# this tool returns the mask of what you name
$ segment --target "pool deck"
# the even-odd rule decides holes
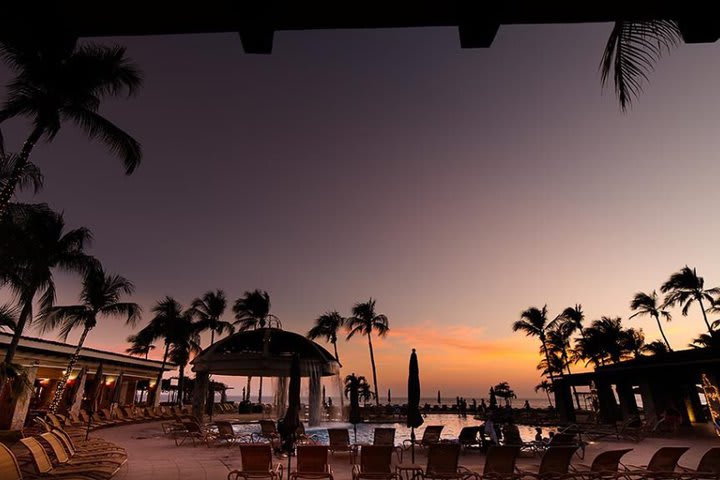
[[[195,446],[190,443],[177,447],[172,439],[163,435],[160,422],[121,426],[95,431],[93,435],[113,442],[126,448],[128,453],[128,461],[115,478],[119,480],[147,480],[198,479],[225,480],[230,469],[240,467],[240,457],[238,448]],[[610,440],[592,444],[587,447],[585,459],[574,458],[574,462],[590,463],[596,454],[604,450],[620,448],[634,448],[624,459],[624,463],[640,465],[645,464],[655,450],[662,446],[688,446],[692,448],[682,457],[680,464],[695,467],[700,457],[709,447],[720,446],[720,439],[708,437],[702,438],[678,438],[674,439],[648,438],[637,444],[633,443]],[[335,480],[351,480],[351,468],[347,454],[330,458]],[[461,455],[461,465],[475,471],[482,471],[485,457],[476,451],[466,451]],[[540,463],[538,457],[520,458],[518,463],[520,467],[529,467]],[[418,449],[416,455],[416,463],[423,464],[426,460],[425,453]],[[286,466],[288,461],[277,459]]]

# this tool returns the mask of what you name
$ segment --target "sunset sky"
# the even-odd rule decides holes
[[[273,311],[290,331],[307,332],[316,316],[332,308],[348,315],[353,303],[375,297],[378,310],[390,318],[391,332],[376,344],[380,390],[405,391],[410,348],[418,350],[424,392],[441,389],[449,395],[483,396],[490,385],[507,379],[521,396],[535,396],[537,343],[511,331],[511,324],[527,306],[548,304],[551,315],[580,302],[589,320],[604,315],[629,316],[629,301],[636,290],[651,291],[685,264],[697,267],[709,286],[720,285],[720,230],[713,226],[720,169],[720,64],[717,45],[682,46],[661,61],[633,111],[622,114],[611,89],[601,90],[598,67],[610,25],[502,27],[491,49],[461,50],[454,28],[361,31],[284,32],[276,34],[272,56],[244,55],[237,35],[195,35],[101,40],[121,42],[145,72],[145,85],[137,99],[110,104],[102,111],[143,143],[144,162],[132,177],[124,177],[120,163],[69,125],[52,144],[38,147],[33,158],[46,175],[46,189],[34,198],[64,212],[70,226],[88,226],[96,236],[92,251],[108,269],[134,281],[147,321],[152,303],[170,294],[185,305],[209,289],[223,288],[233,300],[247,290],[259,288],[270,292]],[[666,332],[675,349],[683,347],[705,327],[695,307],[686,319],[677,310]],[[371,376],[366,341],[357,338],[339,346],[344,372]],[[104,323],[89,335],[88,346],[124,351],[128,327]],[[58,276],[59,305],[76,301],[79,281],[76,277]],[[20,120],[2,127],[9,148],[18,150],[29,126]],[[631,320],[626,325],[644,328],[648,341],[660,338],[652,320]],[[0,69],[0,82],[7,82],[8,72]]]

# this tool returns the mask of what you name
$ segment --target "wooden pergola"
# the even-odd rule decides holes
[[[678,21],[685,43],[716,42],[720,36],[720,18],[713,11],[712,4],[695,0],[664,2],[606,0],[602,2],[540,2],[536,0],[517,0],[510,2],[485,2],[478,0],[418,0],[411,2],[396,2],[369,0],[362,2],[340,2],[284,0],[206,0],[202,2],[141,1],[103,2],[84,0],[56,0],[52,2],[8,2],[1,10],[3,21],[1,37],[30,35],[36,37],[65,38],[238,32],[245,53],[271,54],[274,32],[291,30],[404,28],[421,27],[457,27],[461,48],[482,48],[490,46],[501,25],[534,24],[597,23],[630,20],[668,19]]]

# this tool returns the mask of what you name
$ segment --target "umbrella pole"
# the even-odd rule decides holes
[[[414,428],[413,426],[411,429],[411,463],[415,464],[415,444],[416,438]]]
[[[86,436],[85,440],[87,441],[88,440],[90,431],[92,418],[92,413],[93,415],[92,409],[89,410],[88,419],[86,432]]]

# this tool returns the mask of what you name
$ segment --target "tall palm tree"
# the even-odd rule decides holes
[[[678,44],[681,38],[680,30],[677,23],[672,20],[649,20],[645,21],[616,21],[608,41],[601,62],[601,76],[604,87],[612,75],[616,94],[623,112],[627,109],[642,90],[643,86],[658,59],[671,48]]]
[[[175,342],[175,334],[176,326],[185,323],[186,319],[184,318],[187,314],[183,310],[183,306],[172,297],[167,296],[162,300],[158,301],[151,310],[154,316],[147,325],[136,334],[136,338],[142,343],[149,344],[157,340],[162,340],[164,345],[161,367],[156,380],[154,399],[156,402],[160,395],[162,378],[169,356],[170,350]]]
[[[379,393],[376,368],[373,348],[372,343],[372,336],[373,332],[377,333],[379,337],[385,337],[389,330],[389,321],[386,315],[376,313],[375,308],[377,301],[371,298],[366,302],[356,303],[351,310],[352,316],[346,319],[346,323],[348,331],[347,340],[351,339],[356,334],[367,335],[374,385],[374,394],[377,406],[380,406]]]
[[[650,294],[642,292],[636,293],[631,302],[630,307],[635,313],[628,317],[631,319],[638,316],[649,316],[655,319],[663,339],[669,351],[673,351],[671,347],[660,322],[661,317],[669,322],[672,318],[670,313],[662,308],[655,290]]]
[[[565,373],[563,369],[567,370],[567,374],[572,374],[570,366],[570,357],[569,352],[571,349],[571,339],[577,327],[577,323],[564,317],[560,316],[552,322],[552,328],[546,329],[546,340],[548,349],[552,355],[558,356],[560,360],[560,366],[559,371],[555,371],[563,377]],[[581,409],[581,405],[578,393],[574,385],[570,386],[577,404],[577,409]],[[541,348],[541,354],[543,353]]]
[[[149,354],[155,347],[153,344],[154,340],[152,332],[149,330],[143,329],[136,334],[133,334],[127,337],[127,342],[131,345],[126,349],[126,353],[136,356],[142,356],[146,359],[148,358]]]
[[[366,403],[370,401],[374,398],[376,398],[367,380],[364,376],[358,376],[354,374],[347,375],[344,382],[344,393],[346,398],[350,399],[355,392],[358,396],[358,400]]]
[[[343,326],[345,323],[346,319],[336,311],[331,311],[320,316],[315,320],[315,324],[310,330],[307,335],[308,338],[314,340],[321,337],[325,338],[327,342],[332,344],[334,348],[335,358],[338,363],[340,364],[337,346],[338,332]]]
[[[81,303],[77,305],[51,307],[41,313],[41,328],[42,332],[59,328],[61,337],[66,340],[70,333],[77,328],[82,328],[82,332],[74,352],[69,361],[64,374],[57,386],[49,409],[53,414],[57,411],[70,376],[78,360],[81,350],[90,331],[95,328],[100,317],[108,317],[123,318],[127,326],[134,326],[140,317],[141,309],[137,303],[120,301],[123,295],[132,295],[134,288],[133,284],[124,277],[107,273],[100,265],[85,273],[79,298]]]
[[[260,328],[270,327],[274,324],[279,327],[280,323],[276,316],[270,314],[271,304],[268,292],[256,289],[252,291],[246,291],[243,296],[236,301],[233,307],[233,311],[236,319],[235,324],[239,326],[239,330],[243,331]],[[259,386],[258,399],[259,403],[262,403],[262,397],[263,377],[260,377]],[[250,391],[251,377],[248,377],[247,386],[247,397],[250,398]]]
[[[702,312],[708,331],[712,333],[713,330],[708,320],[703,301],[706,301],[711,306],[714,300],[713,296],[720,294],[720,288],[705,289],[703,277],[698,276],[695,268],[691,268],[686,265],[680,271],[673,273],[670,277],[661,287],[660,291],[666,295],[663,307],[672,307],[676,305],[682,305],[682,315],[687,316],[690,306],[696,301]]]
[[[541,309],[535,307],[531,307],[522,312],[520,320],[514,322],[512,328],[514,332],[520,331],[531,337],[538,337],[541,344],[541,349],[544,354],[547,364],[551,366],[550,355],[547,344],[546,331],[548,327],[547,310],[547,304]],[[548,370],[551,381],[554,381],[553,369]]]
[[[553,322],[557,322],[561,323],[566,335],[571,336],[578,332],[582,334],[583,325],[585,317],[580,304],[577,304],[573,307],[566,307],[563,311]]]
[[[85,249],[90,243],[92,236],[88,229],[80,228],[67,231],[62,214],[58,214],[41,205],[37,208],[30,208],[16,215],[6,215],[0,223],[0,285],[6,285],[13,292],[21,309],[18,319],[13,338],[6,352],[4,362],[8,364],[12,363],[16,352],[18,343],[27,323],[33,316],[33,304],[38,294],[41,310],[46,311],[53,306],[55,299],[55,288],[53,272],[57,270],[82,274],[97,265],[97,261],[91,256],[85,253]]]
[[[116,46],[111,47],[88,44],[76,45],[71,49],[64,51],[45,45],[30,45],[26,42],[3,41],[0,45],[0,56],[14,73],[14,77],[7,86],[6,100],[0,111],[0,123],[15,117],[29,117],[33,123],[33,127],[22,148],[10,176],[0,192],[0,216],[3,215],[27,164],[35,144],[43,138],[52,141],[59,131],[63,122],[70,121],[83,129],[90,139],[98,139],[122,160],[127,174],[132,173],[139,164],[142,156],[140,144],[129,135],[99,113],[100,102],[105,98],[134,94],[142,84],[139,69],[126,57],[124,48]]]
[[[578,339],[576,343],[576,347],[579,351],[580,358],[587,360],[590,363],[604,365],[608,362],[615,363],[619,362],[628,357],[631,352],[629,346],[628,335],[622,326],[622,321],[620,317],[609,317],[603,316],[598,320],[594,320],[590,327],[586,328],[584,332],[584,336]]]
[[[584,361],[585,366],[592,365],[595,367],[605,365],[606,359],[606,354],[601,331],[591,326],[583,329],[583,335],[575,340],[575,347],[573,351],[573,361]]]
[[[192,354],[196,354],[201,350],[200,345],[200,333],[202,326],[194,322],[191,312],[185,312],[179,317],[179,321],[173,324],[171,347],[169,352],[169,356],[172,362],[177,365],[179,370],[178,391],[178,404],[182,407],[184,402],[185,386],[185,370]]]
[[[226,310],[227,304],[226,296],[223,290],[219,289],[215,291],[208,291],[201,297],[197,298],[192,302],[191,311],[194,316],[198,319],[198,325],[201,330],[210,330],[211,334],[211,340],[210,345],[214,344],[215,338],[215,334],[222,335],[225,333],[234,333],[234,327],[230,322],[224,321],[221,318]]]

